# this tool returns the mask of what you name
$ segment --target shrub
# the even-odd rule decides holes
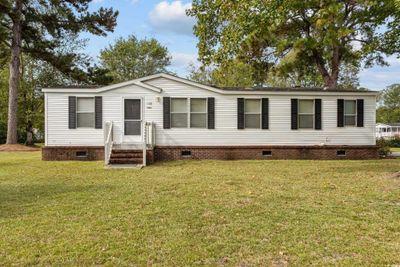
[[[398,135],[388,140],[389,142],[389,146],[392,147],[400,147],[400,136]]]
[[[390,141],[383,138],[379,138],[381,139],[377,139],[376,145],[378,146],[378,150],[379,154],[381,157],[385,157],[390,154]]]

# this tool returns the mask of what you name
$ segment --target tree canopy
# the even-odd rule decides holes
[[[260,70],[274,69],[284,73],[303,72],[302,76],[317,73],[325,85],[330,88],[336,88],[344,66],[359,66],[368,67],[374,64],[385,64],[384,56],[399,53],[400,49],[400,11],[396,9],[394,0],[382,0],[376,1],[362,0],[358,1],[314,0],[307,1],[301,0],[284,1],[276,0],[263,1],[259,0],[238,1],[224,0],[194,0],[189,15],[196,17],[197,21],[194,31],[199,40],[198,46],[200,59],[204,65],[214,64],[218,65],[233,59],[238,59],[253,65],[257,63]]]
[[[107,48],[103,49],[100,53],[101,64],[104,68],[109,70],[114,82],[119,82],[138,78],[154,74],[160,72],[165,72],[167,67],[170,63],[171,58],[168,54],[167,48],[163,46],[155,39],[150,39],[138,40],[133,34],[126,39],[121,38]]]
[[[384,90],[381,93],[379,98],[380,106],[377,111],[377,121],[384,123],[400,123],[400,84],[394,84],[389,86]]]
[[[94,12],[89,12],[89,6],[90,0],[45,0],[41,1],[19,0],[15,1],[7,0],[1,0],[0,5],[0,42],[11,49],[13,37],[15,33],[12,28],[16,21],[20,20],[21,26],[20,30],[21,34],[21,52],[34,58],[42,60],[51,64],[62,72],[72,76],[77,79],[85,80],[84,74],[81,67],[76,65],[77,59],[82,55],[73,51],[64,54],[59,51],[55,52],[59,47],[64,46],[64,41],[69,39],[71,35],[75,35],[83,31],[86,31],[96,35],[105,36],[107,32],[112,31],[116,25],[116,18],[119,13],[110,8],[101,8]],[[20,8],[13,2],[21,2]]]
[[[116,25],[116,18],[118,14],[111,8],[101,8],[93,12],[89,11],[89,4],[92,0],[42,0],[38,1],[24,0],[2,0],[0,3],[0,43],[7,48],[9,55],[9,69],[10,73],[9,82],[8,124],[7,141],[8,145],[17,143],[17,124],[18,102],[18,91],[20,79],[20,60],[22,53],[33,59],[39,60],[48,63],[59,71],[77,80],[85,80],[86,76],[81,67],[75,64],[80,61],[79,59],[80,55],[74,51],[67,53],[60,53],[57,50],[70,35],[75,35],[83,31],[89,32],[96,35],[106,35],[106,33],[113,30]]]
[[[190,66],[190,72],[188,76],[188,79],[202,83],[222,87],[253,87],[255,82],[253,81],[254,70],[251,66],[237,60],[233,60],[222,66],[217,68],[200,66],[201,67]]]

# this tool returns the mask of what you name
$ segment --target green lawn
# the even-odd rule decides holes
[[[393,152],[400,152],[400,148],[393,147],[389,149],[392,151]]]
[[[144,266],[148,265],[177,266],[233,266],[292,265],[391,266],[400,265],[400,179],[385,177],[400,169],[400,160],[352,161],[180,161],[156,164],[143,169],[108,170],[103,168],[102,162],[42,162],[38,152],[0,153],[0,266],[42,265],[49,266],[71,265]]]

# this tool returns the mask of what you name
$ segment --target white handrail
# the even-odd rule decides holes
[[[145,127],[146,127],[145,134],[145,141],[147,146],[151,148],[153,148],[155,144],[155,124],[152,122],[146,122]]]
[[[143,140],[143,166],[146,166],[147,162],[147,148],[153,148],[155,144],[155,124],[152,122],[146,122],[144,123]]]
[[[113,122],[111,121],[105,123],[105,129],[104,134],[105,132],[104,141],[104,150],[105,154],[104,156],[105,164],[108,165],[109,163],[112,150],[113,140]]]

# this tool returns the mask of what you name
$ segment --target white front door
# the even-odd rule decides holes
[[[123,143],[138,143],[142,142],[142,103],[141,99],[137,99],[124,98],[124,103],[123,122]]]

